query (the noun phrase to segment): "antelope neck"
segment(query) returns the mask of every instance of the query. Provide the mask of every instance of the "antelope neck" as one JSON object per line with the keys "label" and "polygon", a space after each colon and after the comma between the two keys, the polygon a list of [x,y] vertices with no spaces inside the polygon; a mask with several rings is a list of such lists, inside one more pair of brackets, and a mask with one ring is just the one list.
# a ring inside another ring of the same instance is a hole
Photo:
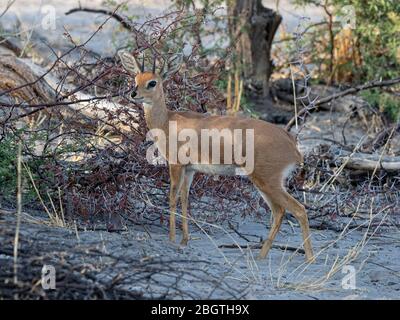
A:
{"label": "antelope neck", "polygon": [[144,108],[145,118],[147,125],[149,129],[159,129],[168,130],[168,110],[165,103],[164,94],[161,92],[160,96],[154,98],[150,101],[144,103]]}

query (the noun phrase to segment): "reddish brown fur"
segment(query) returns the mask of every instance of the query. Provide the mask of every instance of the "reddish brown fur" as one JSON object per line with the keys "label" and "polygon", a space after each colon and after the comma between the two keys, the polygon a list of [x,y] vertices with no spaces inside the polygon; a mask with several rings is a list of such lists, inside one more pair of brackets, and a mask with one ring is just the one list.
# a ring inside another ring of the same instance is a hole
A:
{"label": "reddish brown fur", "polygon": [[[298,220],[302,230],[306,256],[309,261],[313,261],[313,254],[310,240],[308,220],[304,206],[287,193],[283,185],[284,174],[289,167],[303,162],[303,158],[296,145],[295,139],[286,131],[272,124],[260,120],[227,116],[213,116],[189,112],[175,112],[167,110],[161,79],[158,75],[147,72],[136,74],[137,95],[146,99],[148,104],[145,108],[146,121],[149,129],[157,128],[163,130],[168,137],[168,127],[169,121],[177,121],[178,131],[188,127],[195,130],[200,134],[200,129],[254,129],[255,136],[254,155],[254,171],[248,176],[267,202],[271,209],[274,219],[269,235],[262,247],[259,257],[265,258],[280,227],[286,209],[292,213]],[[187,217],[188,196],[191,182],[194,172],[188,166],[182,165],[178,163],[169,165],[171,185],[170,192],[170,240],[175,242],[175,216],[177,201],[181,195],[182,209],[183,237],[181,243],[185,245],[189,239]],[[154,80],[158,82],[154,89],[149,89],[145,86],[150,80]],[[169,160],[168,150],[160,150]]]}
{"label": "reddish brown fur", "polygon": [[136,76],[135,80],[136,84],[138,87],[145,86],[145,85],[148,81],[157,77],[155,74],[148,72],[144,72],[146,73],[141,73]]}

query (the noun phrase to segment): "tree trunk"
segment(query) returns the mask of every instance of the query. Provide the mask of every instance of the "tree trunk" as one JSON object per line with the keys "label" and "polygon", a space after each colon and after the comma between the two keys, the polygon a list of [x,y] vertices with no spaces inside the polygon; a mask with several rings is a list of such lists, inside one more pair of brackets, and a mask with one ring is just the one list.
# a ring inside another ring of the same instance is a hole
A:
{"label": "tree trunk", "polygon": [[261,0],[228,0],[229,30],[232,43],[236,44],[236,65],[241,71],[244,78],[254,86],[260,88],[265,96],[269,96],[269,79],[273,70],[273,64],[271,58],[271,49],[274,36],[282,20],[281,16],[271,9],[263,7]]}

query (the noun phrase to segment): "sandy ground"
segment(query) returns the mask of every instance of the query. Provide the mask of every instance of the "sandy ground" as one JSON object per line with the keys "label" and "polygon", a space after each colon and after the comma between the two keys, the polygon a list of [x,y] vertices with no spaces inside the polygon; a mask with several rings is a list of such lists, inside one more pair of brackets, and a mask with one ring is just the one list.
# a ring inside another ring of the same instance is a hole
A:
{"label": "sandy ground", "polygon": [[[83,264],[91,266],[97,279],[102,280],[120,275],[127,278],[140,276],[144,271],[134,266],[134,261],[155,261],[160,260],[171,261],[169,265],[172,269],[155,274],[164,286],[151,286],[138,280],[118,285],[147,297],[168,292],[167,297],[177,299],[186,298],[299,299],[398,299],[400,295],[400,265],[399,261],[400,235],[396,228],[369,227],[344,231],[343,235],[334,231],[312,229],[312,242],[317,258],[313,264],[305,263],[304,254],[284,249],[284,247],[297,248],[301,243],[299,226],[291,227],[286,220],[266,260],[254,260],[259,250],[255,249],[220,248],[217,246],[237,243],[241,245],[256,244],[266,235],[269,216],[265,215],[261,218],[234,219],[231,223],[236,226],[236,232],[226,225],[212,226],[198,221],[200,228],[191,225],[191,240],[186,248],[169,242],[167,229],[158,225],[128,225],[127,232],[113,233],[101,231],[77,231],[72,228],[61,228],[38,223],[43,217],[34,214],[35,218],[23,216],[20,234],[20,252],[29,250],[34,242],[40,253],[54,257],[61,257],[66,262],[76,266]],[[10,234],[15,230],[15,214],[4,213],[0,215],[0,240],[7,227]],[[193,272],[202,279],[178,278],[176,274],[179,270],[183,272]],[[2,269],[11,265],[4,262],[12,260],[11,256],[0,251],[0,258]],[[97,255],[89,255],[90,248],[96,248],[101,252]],[[14,239],[1,239],[4,246]],[[354,281],[347,278],[354,269]],[[170,288],[168,283],[176,280],[177,285]],[[28,263],[19,267],[25,269],[31,267]],[[115,263],[115,259],[125,261],[125,263]],[[31,281],[41,276],[33,274]],[[180,291],[188,293],[182,297]],[[112,252],[113,260],[108,256]],[[133,259],[131,263],[125,259]]]}

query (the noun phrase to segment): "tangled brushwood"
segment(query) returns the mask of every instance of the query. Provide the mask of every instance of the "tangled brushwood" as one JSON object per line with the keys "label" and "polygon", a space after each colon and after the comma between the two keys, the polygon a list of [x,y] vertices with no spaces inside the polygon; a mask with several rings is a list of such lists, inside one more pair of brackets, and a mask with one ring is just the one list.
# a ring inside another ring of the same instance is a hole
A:
{"label": "tangled brushwood", "polygon": [[[169,183],[166,167],[150,164],[146,158],[146,151],[151,143],[145,140],[146,127],[142,108],[131,99],[132,77],[124,72],[117,54],[118,50],[127,50],[139,57],[146,51],[147,63],[156,58],[158,71],[168,70],[170,76],[164,82],[168,107],[173,110],[188,110],[221,114],[226,113],[226,98],[218,86],[218,82],[230,58],[231,48],[227,47],[214,58],[204,53],[200,38],[194,36],[201,25],[213,12],[191,14],[183,10],[175,11],[139,24],[118,13],[119,7],[112,11],[80,8],[70,10],[67,14],[83,11],[103,14],[105,18],[94,33],[81,43],[76,43],[67,31],[64,35],[70,42],[70,48],[61,54],[52,49],[52,61],[44,68],[32,63],[30,59],[21,59],[14,56],[0,56],[0,132],[1,146],[0,199],[5,207],[15,206],[15,164],[18,143],[22,143],[24,196],[23,203],[25,207],[63,214],[68,221],[80,218],[89,225],[104,218],[109,230],[119,230],[123,228],[120,217],[133,221],[163,221],[168,211],[166,199]],[[331,156],[318,150],[306,156],[306,176],[294,178],[299,189],[298,198],[308,204],[311,218],[353,212],[347,206],[353,192],[368,194],[368,199],[373,199],[375,208],[386,209],[386,203],[396,205],[398,200],[399,178],[395,171],[374,170],[360,175],[354,189],[346,175],[355,173],[340,167],[344,163],[334,160],[358,151],[344,141]],[[244,178],[229,178],[197,175],[191,193],[198,201],[193,205],[192,216],[208,222],[222,222],[232,214],[257,212],[260,198]],[[117,20],[130,36],[124,48],[117,48],[114,56],[100,58],[88,49],[87,45],[111,18]],[[310,76],[302,71],[305,51],[301,32],[297,32],[294,58],[300,66],[295,76],[304,74],[304,83],[296,79],[297,85],[305,95],[298,98],[305,108],[298,114],[303,116],[322,105],[312,94],[309,82]],[[400,129],[398,124],[382,130],[369,145],[375,151],[384,152],[385,143],[393,140]],[[190,52],[181,52],[185,42],[190,43]],[[371,119],[382,124],[381,117],[372,114]],[[382,165],[384,158],[374,162]],[[352,110],[349,117],[360,111]],[[346,169],[351,161],[346,160]]]}
{"label": "tangled brushwood", "polygon": [[[79,216],[89,223],[105,216],[110,229],[121,229],[118,217],[122,214],[133,219],[152,214],[162,218],[166,204],[164,200],[154,205],[149,203],[148,198],[154,192],[161,190],[163,195],[168,185],[167,167],[151,165],[146,158],[146,151],[151,144],[145,140],[146,127],[142,109],[130,97],[133,78],[124,72],[116,52],[115,56],[101,59],[85,47],[110,19],[117,19],[132,36],[124,50],[129,50],[135,55],[140,56],[145,52],[149,60],[156,57],[158,70],[168,70],[171,76],[163,83],[168,94],[168,107],[173,109],[220,113],[224,111],[225,98],[215,83],[224,66],[224,58],[217,58],[210,62],[206,56],[202,56],[197,45],[192,45],[190,53],[185,55],[172,49],[180,46],[175,41],[183,41],[196,22],[197,18],[179,10],[138,25],[117,13],[117,9],[113,11],[105,11],[106,17],[96,31],[82,44],[76,44],[68,33],[64,34],[71,41],[71,48],[61,55],[53,51],[54,59],[46,69],[12,56],[1,56],[0,62],[3,66],[0,77],[1,127],[1,141],[7,146],[11,157],[8,165],[15,166],[15,148],[19,141],[23,143],[24,179],[27,191],[23,203],[36,209],[44,206],[55,207],[58,212],[63,211],[68,219],[74,219]],[[218,179],[198,177],[194,184],[194,192],[200,195],[208,195],[221,199],[212,205],[204,201],[203,212],[218,209],[223,215],[224,201],[235,198],[238,207],[247,208],[244,194],[232,193],[240,183],[240,179]],[[14,199],[3,194],[2,201],[9,207],[13,205]],[[2,185],[16,185],[4,175]],[[38,198],[42,199],[38,205]]]}
{"label": "tangled brushwood", "polygon": [[[223,296],[227,299],[241,299],[247,287],[233,287],[224,280],[225,276],[212,273],[213,265],[208,261],[190,258],[186,259],[170,253],[165,256],[143,256],[141,252],[126,249],[137,244],[146,238],[136,239],[134,234],[128,236],[122,248],[120,242],[111,237],[103,240],[108,242],[106,246],[97,233],[82,235],[84,244],[77,246],[76,241],[79,234],[64,228],[57,228],[46,226],[44,221],[23,214],[21,226],[18,255],[16,260],[14,253],[16,223],[14,216],[0,210],[0,224],[7,223],[8,228],[0,228],[0,240],[2,244],[0,251],[0,295],[2,299],[206,299]],[[42,283],[43,267],[49,265],[55,269],[55,288],[47,287]]]}

